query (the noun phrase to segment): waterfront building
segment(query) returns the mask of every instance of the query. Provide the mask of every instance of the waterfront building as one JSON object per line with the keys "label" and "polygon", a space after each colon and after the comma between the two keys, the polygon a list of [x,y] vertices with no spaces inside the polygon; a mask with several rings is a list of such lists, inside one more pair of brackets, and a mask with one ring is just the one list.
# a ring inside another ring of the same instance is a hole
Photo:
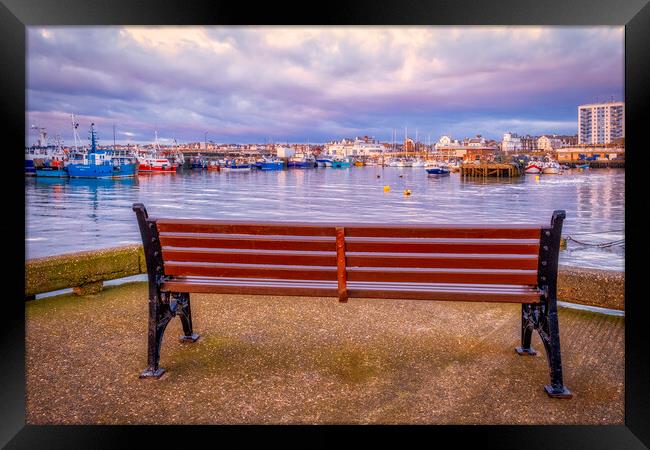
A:
{"label": "waterfront building", "polygon": [[504,133],[501,147],[503,152],[507,153],[514,152],[518,152],[523,150],[522,142],[520,137],[515,133],[507,132],[509,133]]}
{"label": "waterfront building", "polygon": [[591,145],[612,143],[615,140],[625,136],[625,121],[624,102],[605,102],[601,103],[587,104],[578,106],[578,144],[587,144]]}
{"label": "waterfront building", "polygon": [[354,140],[346,138],[339,141],[332,141],[326,144],[325,149],[325,153],[332,156],[378,156],[382,154],[383,146],[379,142],[372,137],[366,136],[361,137],[356,137]]}
{"label": "waterfront building", "polygon": [[623,162],[625,158],[625,149],[623,145],[611,144],[610,145],[580,146],[576,146],[562,147],[556,150],[557,160],[561,163],[567,163],[590,159],[600,162],[601,161],[619,161]]}
{"label": "waterfront building", "polygon": [[463,141],[463,145],[464,145],[470,148],[474,148],[485,147],[486,145],[486,141],[480,134],[475,137],[466,139]]}
{"label": "waterfront building", "polygon": [[552,151],[561,147],[564,143],[560,138],[555,135],[542,135],[537,141],[537,148],[541,150],[548,151]]}
{"label": "waterfront building", "polygon": [[521,144],[521,151],[524,153],[528,153],[533,152],[538,149],[538,136],[527,135],[519,137]]}

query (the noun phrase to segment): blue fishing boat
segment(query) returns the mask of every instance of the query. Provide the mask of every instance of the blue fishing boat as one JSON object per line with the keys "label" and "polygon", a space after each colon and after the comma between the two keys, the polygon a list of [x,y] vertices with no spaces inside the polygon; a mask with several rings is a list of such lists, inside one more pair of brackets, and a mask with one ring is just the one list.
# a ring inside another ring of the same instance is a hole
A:
{"label": "blue fishing boat", "polygon": [[312,168],[317,166],[316,159],[311,155],[306,156],[304,155],[300,157],[294,157],[289,160],[287,164],[288,168]]}
{"label": "blue fishing boat", "polygon": [[429,168],[425,169],[428,175],[431,176],[445,176],[450,174],[450,170],[446,168],[438,166],[434,166]]}
{"label": "blue fishing boat", "polygon": [[69,175],[66,167],[58,166],[50,166],[48,165],[36,170],[35,171],[37,177],[63,178],[67,178]]}
{"label": "blue fishing boat", "polygon": [[233,160],[229,161],[227,159],[221,167],[221,171],[226,172],[249,172],[251,169],[251,165],[243,162],[239,160]]}
{"label": "blue fishing boat", "polygon": [[284,166],[283,161],[277,158],[270,158],[264,157],[261,161],[257,161],[255,164],[256,167],[261,170],[282,170]]}
{"label": "blue fishing boat", "polygon": [[70,163],[67,167],[68,173],[70,177],[88,178],[108,178],[131,177],[136,175],[137,171],[137,160],[133,157],[126,154],[125,152],[119,153],[114,150],[102,149],[97,149],[97,138],[94,123],[91,124],[90,133],[91,147],[86,157],[79,162]]}

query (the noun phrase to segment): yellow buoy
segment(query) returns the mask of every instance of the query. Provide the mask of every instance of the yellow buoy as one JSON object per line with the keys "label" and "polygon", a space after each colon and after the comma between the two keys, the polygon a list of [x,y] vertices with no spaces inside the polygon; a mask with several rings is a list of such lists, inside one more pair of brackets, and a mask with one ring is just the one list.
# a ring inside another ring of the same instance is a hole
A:
{"label": "yellow buoy", "polygon": [[407,196],[411,195],[411,191],[410,189],[406,189],[405,191],[404,189],[404,195]]}
{"label": "yellow buoy", "polygon": [[537,183],[538,181],[539,183],[540,178],[539,175],[536,175],[535,179]]}
{"label": "yellow buoy", "polygon": [[385,185],[383,189],[384,189],[384,192],[388,192],[390,191],[390,187],[389,185]]}

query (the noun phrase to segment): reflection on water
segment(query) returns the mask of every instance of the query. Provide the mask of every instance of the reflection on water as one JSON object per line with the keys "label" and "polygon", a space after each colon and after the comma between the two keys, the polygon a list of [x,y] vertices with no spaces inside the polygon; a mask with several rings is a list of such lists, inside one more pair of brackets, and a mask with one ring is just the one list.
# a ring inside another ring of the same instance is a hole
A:
{"label": "reflection on water", "polygon": [[[563,235],[624,229],[624,171],[620,169],[573,171],[563,175],[529,176],[512,179],[463,179],[457,174],[442,178],[428,178],[423,168],[354,167],[349,169],[319,169],[233,173],[187,171],[176,174],[160,174],[113,180],[25,178],[27,212],[26,249],[28,258],[139,242],[139,234],[131,205],[135,202],[143,202],[151,215],[163,217],[301,221],[332,221],[396,223],[432,223],[549,222],[553,209],[564,209],[568,212]],[[561,263],[624,270],[624,248],[620,246],[603,249],[580,246],[570,241],[568,250],[561,253]],[[613,241],[624,237],[623,230],[594,236],[574,235],[579,241],[594,242]],[[409,197],[402,194],[405,188],[413,191]],[[384,185],[390,186],[390,192],[384,192]]]}

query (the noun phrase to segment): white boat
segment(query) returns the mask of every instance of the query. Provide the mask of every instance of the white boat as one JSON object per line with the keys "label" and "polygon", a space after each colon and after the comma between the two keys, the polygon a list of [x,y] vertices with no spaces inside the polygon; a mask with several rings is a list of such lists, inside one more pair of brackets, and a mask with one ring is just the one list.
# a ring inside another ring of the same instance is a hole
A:
{"label": "white boat", "polygon": [[543,164],[542,171],[543,174],[557,174],[561,173],[561,168],[559,164],[555,161],[550,161]]}
{"label": "white boat", "polygon": [[525,168],[524,172],[527,174],[539,174],[542,172],[543,168],[543,164],[538,161],[533,160],[529,162]]}
{"label": "white boat", "polygon": [[412,167],[425,167],[425,161],[421,159],[418,158],[418,159],[413,160],[412,165]]}

